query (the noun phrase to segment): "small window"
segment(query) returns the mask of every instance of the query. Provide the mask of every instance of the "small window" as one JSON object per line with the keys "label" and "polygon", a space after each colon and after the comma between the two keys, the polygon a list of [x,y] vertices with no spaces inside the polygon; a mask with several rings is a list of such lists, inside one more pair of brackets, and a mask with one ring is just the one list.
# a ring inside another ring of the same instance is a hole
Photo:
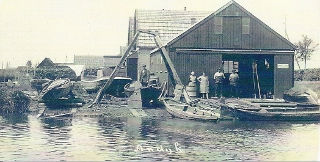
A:
{"label": "small window", "polygon": [[223,61],[223,67],[224,73],[232,73],[232,70],[234,70],[238,71],[238,68],[239,62],[231,61]]}
{"label": "small window", "polygon": [[242,34],[250,34],[250,18],[242,18]]}
{"label": "small window", "polygon": [[223,29],[222,31],[223,23],[223,17],[215,17],[214,20],[214,34],[222,34],[222,33]]}

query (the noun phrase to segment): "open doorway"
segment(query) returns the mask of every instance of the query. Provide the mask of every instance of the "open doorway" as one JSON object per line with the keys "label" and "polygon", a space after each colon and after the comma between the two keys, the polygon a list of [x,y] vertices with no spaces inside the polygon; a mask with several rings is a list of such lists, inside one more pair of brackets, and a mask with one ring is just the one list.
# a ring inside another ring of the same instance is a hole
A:
{"label": "open doorway", "polygon": [[226,78],[224,85],[224,93],[223,91],[225,97],[232,97],[230,92],[231,88],[229,80],[230,75],[234,69],[239,76],[238,93],[237,97],[244,98],[272,98],[274,91],[274,55],[252,54],[240,54],[234,55],[224,55],[222,59],[223,59],[223,70]]}

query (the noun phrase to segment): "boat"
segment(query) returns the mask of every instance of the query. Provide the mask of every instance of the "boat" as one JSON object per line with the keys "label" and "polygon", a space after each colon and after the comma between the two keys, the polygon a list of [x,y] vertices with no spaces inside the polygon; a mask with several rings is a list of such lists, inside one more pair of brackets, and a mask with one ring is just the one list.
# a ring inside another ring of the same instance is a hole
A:
{"label": "boat", "polygon": [[[124,86],[127,84],[132,82],[132,79],[127,77],[115,77],[112,83],[105,92],[116,97],[123,97],[125,96],[124,91]],[[81,84],[85,90],[89,93],[95,93],[108,81],[109,77],[102,77],[102,78],[91,80],[81,80]]]}
{"label": "boat", "polygon": [[30,80],[32,88],[36,89],[39,93],[43,88],[45,86],[52,80],[49,79],[31,79],[31,82]]}
{"label": "boat", "polygon": [[213,108],[209,107],[205,107],[195,104],[185,104],[187,103],[177,101],[170,98],[164,98],[162,100],[168,113],[175,117],[185,119],[193,120],[210,121],[217,121],[220,117],[220,110]]}
{"label": "boat", "polygon": [[227,108],[232,110],[235,117],[240,120],[261,121],[316,121],[320,120],[320,112],[319,105],[310,103],[297,103],[285,101],[286,100],[273,102],[271,101],[266,101],[260,100],[262,101],[250,101],[254,104],[242,104],[230,106],[230,104],[225,104],[229,107]]}
{"label": "boat", "polygon": [[50,101],[58,100],[62,98],[66,98],[70,93],[72,88],[72,84],[69,79],[58,79],[51,81],[50,83],[43,88],[39,95],[40,99],[45,102]]}
{"label": "boat", "polygon": [[159,77],[152,75],[150,75],[150,80],[149,78],[148,86],[144,87],[140,87],[141,98],[142,106],[143,107],[162,107],[163,105],[163,104],[159,99],[163,91],[162,92],[164,85],[165,87],[165,82],[161,86],[159,83]]}
{"label": "boat", "polygon": [[236,111],[236,117],[240,120],[247,120],[264,121],[268,120],[268,121],[272,120],[273,121],[316,121],[320,120],[320,113],[319,109],[314,111],[315,110],[297,110],[299,109],[292,111],[276,111],[264,108],[260,108],[262,109],[251,110],[245,109],[235,109]]}

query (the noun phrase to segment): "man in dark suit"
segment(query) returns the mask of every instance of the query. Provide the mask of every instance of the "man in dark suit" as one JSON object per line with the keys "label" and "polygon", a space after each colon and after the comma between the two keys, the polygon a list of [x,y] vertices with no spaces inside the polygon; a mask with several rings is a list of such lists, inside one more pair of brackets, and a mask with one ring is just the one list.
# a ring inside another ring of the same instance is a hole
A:
{"label": "man in dark suit", "polygon": [[139,80],[142,86],[146,87],[148,84],[150,76],[150,72],[147,68],[146,70],[146,65],[141,66],[143,67],[141,71],[139,77],[140,75],[140,79]]}

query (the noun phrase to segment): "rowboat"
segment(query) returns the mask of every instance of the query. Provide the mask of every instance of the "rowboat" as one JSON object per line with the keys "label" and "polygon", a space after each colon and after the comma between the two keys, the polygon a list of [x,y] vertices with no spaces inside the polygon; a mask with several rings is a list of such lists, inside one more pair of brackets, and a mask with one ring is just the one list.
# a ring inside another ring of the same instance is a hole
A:
{"label": "rowboat", "polygon": [[174,100],[170,98],[164,98],[162,100],[168,113],[175,117],[185,119],[193,120],[212,121],[217,121],[220,117],[220,110],[209,107],[204,107],[199,105],[193,104],[188,104]]}
{"label": "rowboat", "polygon": [[232,104],[226,104],[227,107],[233,111],[234,116],[240,120],[264,121],[270,121],[268,120],[279,121],[315,121],[320,120],[320,112],[319,105],[315,104],[305,103],[297,103],[285,101],[274,101],[252,100],[249,104],[249,102],[231,105]]}
{"label": "rowboat", "polygon": [[320,120],[320,112],[319,108],[316,110],[306,110],[286,111],[275,111],[265,108],[261,108],[260,110],[258,109],[254,110],[240,109],[235,109],[235,115],[238,119],[243,120],[247,120],[264,121],[268,120],[285,121],[315,121]]}

